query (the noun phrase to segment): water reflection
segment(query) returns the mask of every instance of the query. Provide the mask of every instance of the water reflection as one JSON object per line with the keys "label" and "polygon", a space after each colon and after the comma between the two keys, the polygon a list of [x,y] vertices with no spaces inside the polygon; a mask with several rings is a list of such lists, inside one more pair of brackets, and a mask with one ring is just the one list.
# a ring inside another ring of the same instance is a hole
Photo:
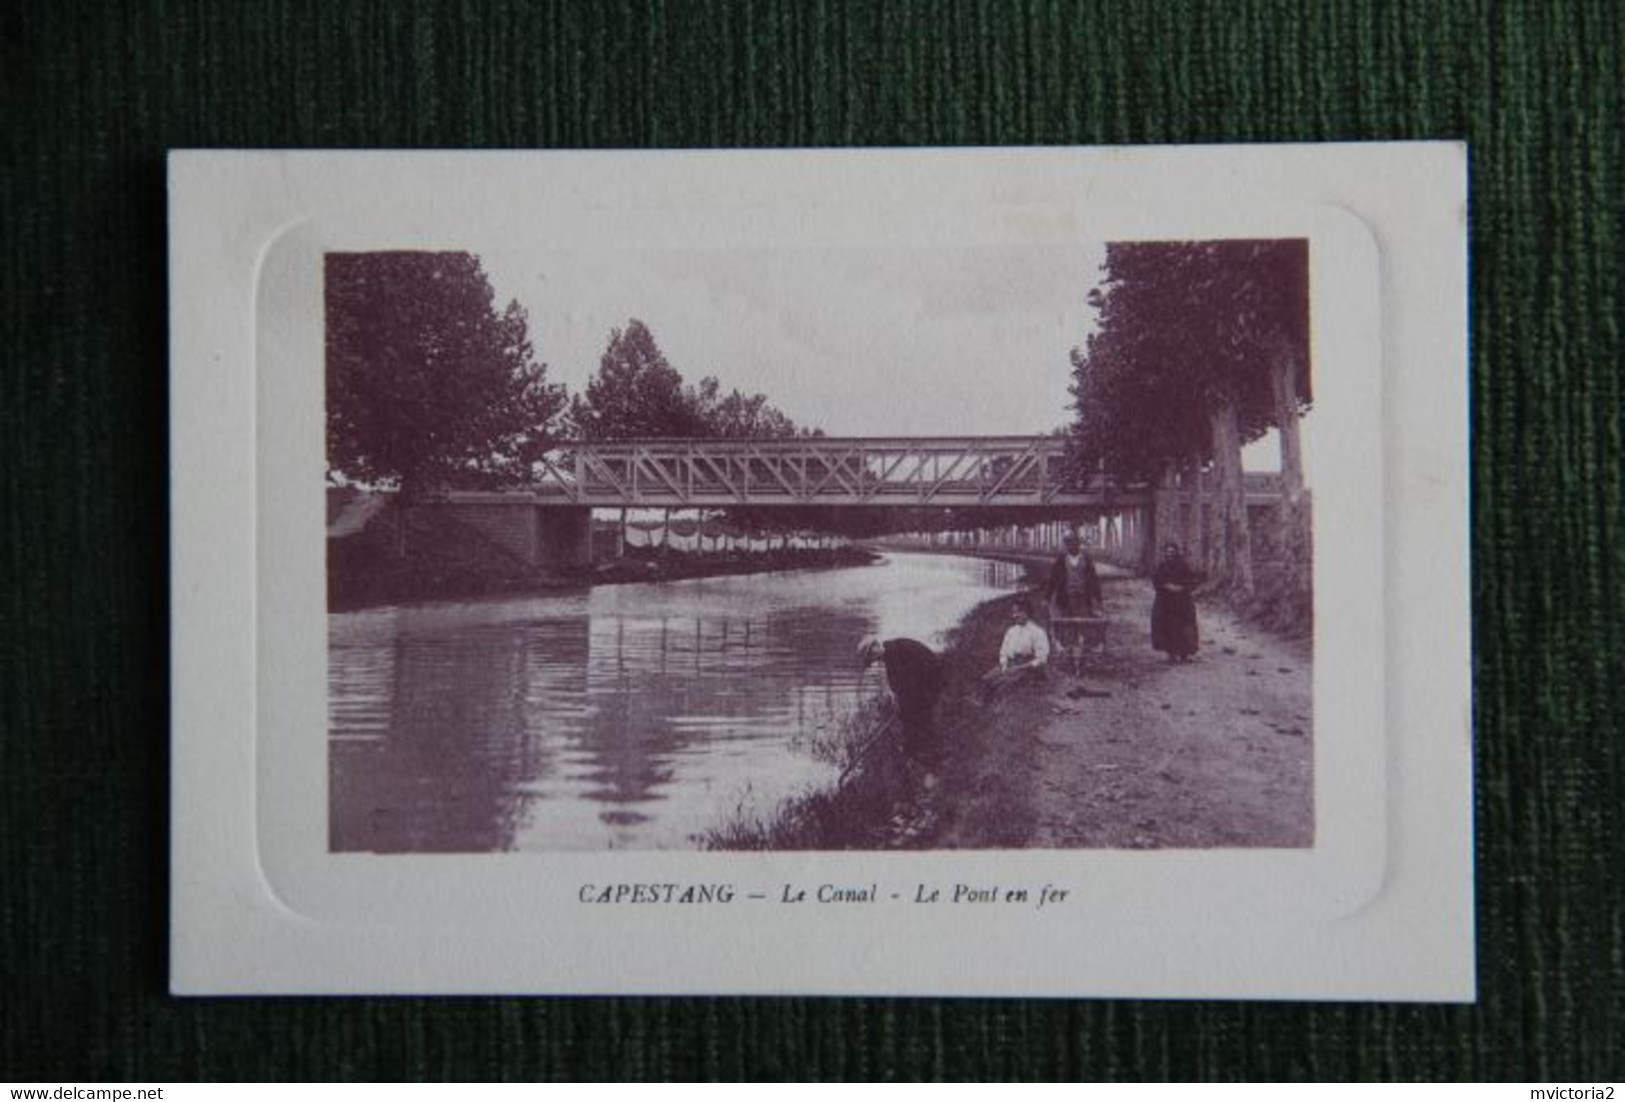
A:
{"label": "water reflection", "polygon": [[865,634],[910,635],[936,644],[972,606],[1019,580],[1018,567],[969,558],[895,554],[876,567],[609,587],[567,596],[370,610],[329,617],[330,847],[342,851],[429,852],[686,847],[741,806],[767,812],[787,795],[829,782],[830,768],[805,751],[806,739],[839,720],[864,694],[878,690],[877,672],[862,675],[853,661],[853,644]]}

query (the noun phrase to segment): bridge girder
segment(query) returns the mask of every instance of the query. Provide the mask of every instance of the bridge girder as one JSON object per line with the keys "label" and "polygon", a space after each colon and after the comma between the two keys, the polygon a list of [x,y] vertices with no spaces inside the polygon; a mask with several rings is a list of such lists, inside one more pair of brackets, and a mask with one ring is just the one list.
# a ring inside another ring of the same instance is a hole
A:
{"label": "bridge girder", "polygon": [[1145,487],[1115,489],[1098,478],[1080,485],[1064,472],[1065,441],[1051,436],[1008,436],[1004,437],[707,439],[623,441],[573,445],[556,459],[544,462],[535,492],[538,503],[611,508],[700,508],[834,506],[909,507],[1133,507],[1150,501]]}

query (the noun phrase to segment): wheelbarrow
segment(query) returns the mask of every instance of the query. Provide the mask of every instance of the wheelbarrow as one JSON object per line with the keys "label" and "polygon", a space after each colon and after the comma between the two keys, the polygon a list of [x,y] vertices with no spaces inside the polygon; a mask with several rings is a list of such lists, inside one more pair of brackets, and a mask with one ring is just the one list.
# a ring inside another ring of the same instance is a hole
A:
{"label": "wheelbarrow", "polygon": [[1091,653],[1105,654],[1107,650],[1109,619],[1103,616],[1074,617],[1070,616],[1053,616],[1050,622],[1050,632],[1054,653],[1051,658],[1051,663],[1064,662],[1072,675],[1077,676],[1082,669],[1085,655]]}

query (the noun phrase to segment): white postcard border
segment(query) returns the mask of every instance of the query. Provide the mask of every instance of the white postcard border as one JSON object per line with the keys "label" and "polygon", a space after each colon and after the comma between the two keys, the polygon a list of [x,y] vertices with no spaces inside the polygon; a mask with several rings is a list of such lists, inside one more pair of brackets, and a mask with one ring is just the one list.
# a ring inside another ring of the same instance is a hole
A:
{"label": "white postcard border", "polygon": [[[171,160],[174,729],[172,983],[176,992],[578,992],[964,994],[1470,999],[1473,991],[1466,520],[1465,154],[1459,145],[641,154],[182,153]],[[1317,637],[1315,677],[1317,846],[1314,851],[1014,852],[899,854],[547,854],[388,858],[325,854],[325,645],[320,486],[321,313],[308,262],[324,248],[477,247],[468,210],[498,216],[524,202],[555,241],[605,242],[605,210],[628,236],[658,232],[671,248],[726,247],[730,240],[824,243],[927,240],[951,224],[956,240],[1043,240],[1087,231],[1120,238],[1309,235],[1350,267],[1316,268],[1317,419],[1335,408],[1337,364],[1380,366],[1380,380],[1350,386],[1324,452],[1355,461],[1331,495],[1316,481],[1317,614],[1340,633]],[[581,883],[724,880],[774,889],[781,883],[1065,883],[1071,909],[983,912],[961,909],[589,907],[575,898]]]}

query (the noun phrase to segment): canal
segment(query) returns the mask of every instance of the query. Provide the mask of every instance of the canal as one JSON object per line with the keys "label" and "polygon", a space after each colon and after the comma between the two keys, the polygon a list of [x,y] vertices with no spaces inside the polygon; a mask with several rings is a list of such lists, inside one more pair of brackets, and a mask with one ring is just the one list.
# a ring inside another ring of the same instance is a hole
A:
{"label": "canal", "polygon": [[867,696],[882,691],[882,670],[859,671],[854,646],[863,635],[912,636],[935,646],[973,607],[1021,582],[1021,566],[975,558],[897,552],[873,566],[601,587],[564,595],[380,608],[329,616],[329,845],[335,851],[476,853],[501,851],[694,848],[701,834],[737,816],[768,816],[785,798],[831,783],[834,770],[815,750]]}

